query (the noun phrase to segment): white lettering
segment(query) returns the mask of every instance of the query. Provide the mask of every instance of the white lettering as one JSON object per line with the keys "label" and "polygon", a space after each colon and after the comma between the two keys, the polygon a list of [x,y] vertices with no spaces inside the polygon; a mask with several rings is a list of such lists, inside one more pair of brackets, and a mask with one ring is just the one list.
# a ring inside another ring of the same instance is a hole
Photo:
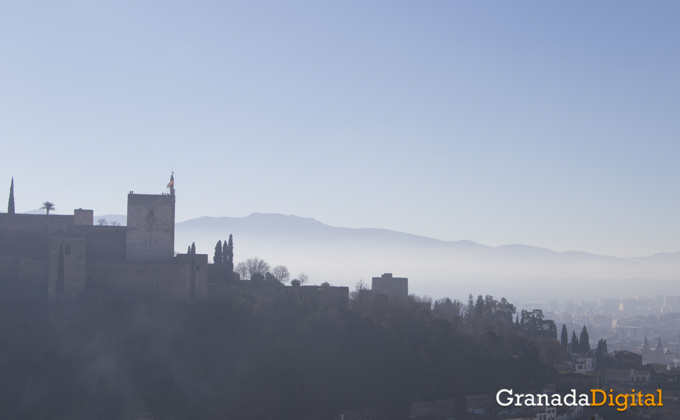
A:
{"label": "white lettering", "polygon": [[564,401],[564,405],[569,406],[577,406],[577,403],[576,390],[572,388],[571,392],[565,395],[563,401]]}
{"label": "white lettering", "polygon": [[[513,391],[509,389],[502,389],[497,393],[496,398],[496,400],[499,405],[504,407],[509,406],[512,404],[512,400]],[[509,394],[511,398],[509,398],[503,402],[501,400],[501,394]]]}

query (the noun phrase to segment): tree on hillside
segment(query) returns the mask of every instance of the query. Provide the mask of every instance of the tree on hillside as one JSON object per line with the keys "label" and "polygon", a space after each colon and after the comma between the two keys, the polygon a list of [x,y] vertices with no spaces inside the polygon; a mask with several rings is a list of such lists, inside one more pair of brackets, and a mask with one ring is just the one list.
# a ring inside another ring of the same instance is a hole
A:
{"label": "tree on hillside", "polygon": [[266,272],[264,278],[265,284],[272,286],[279,286],[284,284],[276,277],[276,276],[269,272]]}
{"label": "tree on hillside", "polygon": [[461,317],[463,310],[463,305],[460,301],[456,300],[452,301],[448,298],[444,298],[439,300],[435,302],[434,307],[432,312],[434,317],[448,320],[450,322],[458,322]]}
{"label": "tree on hillside", "polygon": [[290,278],[290,274],[288,270],[285,266],[281,265],[274,267],[272,270],[273,275],[282,283],[286,283],[289,279]]}
{"label": "tree on hillside", "polygon": [[255,258],[250,258],[246,260],[246,264],[248,268],[249,273],[251,277],[256,274],[260,274],[264,275],[268,272],[270,268],[269,264],[262,260],[257,257],[253,257]]}
{"label": "tree on hillside", "polygon": [[222,253],[223,257],[223,261],[225,265],[228,278],[231,279],[233,274],[231,274],[234,270],[234,254],[233,235],[230,233],[228,241],[224,241],[223,246],[223,251]]}
{"label": "tree on hillside", "polygon": [[242,280],[252,280],[255,275],[257,275],[258,279],[264,280],[264,275],[268,272],[270,268],[269,264],[262,260],[257,257],[253,257],[255,258],[250,258],[243,262],[240,262],[236,267],[236,271],[239,275]]}
{"label": "tree on hillside", "polygon": [[297,277],[297,280],[299,280],[301,285],[303,285],[309,282],[309,276],[304,273],[300,273]]}
{"label": "tree on hillside", "polygon": [[608,353],[607,344],[606,339],[600,339],[598,342],[597,348],[596,352],[598,356],[605,355]]}
{"label": "tree on hillside", "polygon": [[565,351],[567,350],[568,346],[568,332],[565,324],[564,323],[562,328],[561,335],[561,343]]}
{"label": "tree on hillside", "polygon": [[590,352],[589,336],[586,328],[584,324],[582,331],[580,335],[579,343],[579,347],[580,353],[587,354]]}
{"label": "tree on hillside", "polygon": [[42,207],[40,207],[40,210],[45,210],[47,215],[49,215],[50,211],[54,211],[55,209],[55,205],[52,203],[48,201],[46,201],[42,203]]}
{"label": "tree on hillside", "polygon": [[265,277],[263,274],[259,273],[255,273],[250,277],[250,281],[251,281],[253,285],[258,287],[262,285],[265,281]]}
{"label": "tree on hillside", "polygon": [[529,336],[536,337],[543,337],[557,339],[557,330],[554,321],[550,320],[545,320],[542,310],[536,309],[531,311],[522,310],[521,317],[520,326]]}
{"label": "tree on hillside", "polygon": [[571,345],[571,352],[574,353],[579,353],[580,351],[579,342],[577,337],[574,330],[573,332],[572,330]]}
{"label": "tree on hillside", "polygon": [[[355,288],[354,291],[350,292],[349,298],[352,300],[356,300],[360,298],[362,294],[366,294],[364,293],[369,290],[369,289],[365,282],[361,279],[355,284]],[[292,280],[295,281],[299,281],[297,278],[296,280]]]}
{"label": "tree on hillside", "polygon": [[241,281],[242,280],[247,280],[249,279],[248,274],[248,269],[245,262],[240,262],[236,265],[235,269],[235,273],[237,273]]}
{"label": "tree on hillside", "polygon": [[105,226],[109,224],[107,220],[104,218],[99,218],[97,221],[97,225],[101,226]]}
{"label": "tree on hillside", "polygon": [[213,260],[214,264],[219,265],[223,264],[223,260],[222,241],[218,240],[215,247],[214,256]]}

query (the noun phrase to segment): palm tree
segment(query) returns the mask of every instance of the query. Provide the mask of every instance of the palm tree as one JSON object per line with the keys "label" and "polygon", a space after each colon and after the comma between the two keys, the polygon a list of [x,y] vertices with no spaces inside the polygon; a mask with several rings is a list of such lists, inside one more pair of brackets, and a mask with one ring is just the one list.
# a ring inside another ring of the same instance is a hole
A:
{"label": "palm tree", "polygon": [[56,210],[54,204],[48,201],[43,202],[45,203],[41,203],[44,205],[39,209],[47,211],[46,212],[48,216],[50,212],[51,211]]}

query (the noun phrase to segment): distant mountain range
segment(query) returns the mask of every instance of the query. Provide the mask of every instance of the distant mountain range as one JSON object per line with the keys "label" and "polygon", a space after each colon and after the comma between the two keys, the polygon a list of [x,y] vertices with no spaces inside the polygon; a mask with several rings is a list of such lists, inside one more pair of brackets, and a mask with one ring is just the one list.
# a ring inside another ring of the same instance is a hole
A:
{"label": "distant mountain range", "polygon": [[[517,300],[596,299],[601,297],[652,296],[659,294],[676,294],[680,278],[680,253],[666,253],[637,258],[620,258],[577,251],[561,252],[524,245],[507,245],[492,247],[466,240],[446,241],[384,229],[355,229],[329,226],[311,218],[273,214],[254,213],[245,217],[201,217],[176,224],[176,251],[183,252],[194,241],[199,253],[207,253],[211,260],[216,242],[234,234],[236,262],[257,256],[273,265],[286,265],[294,275],[305,271],[314,283],[329,282],[335,285],[354,286],[360,279],[370,285],[370,278],[386,272],[408,277],[411,292],[436,298],[449,297],[463,299],[470,293],[509,297]],[[125,215],[102,215],[94,219],[103,218],[125,224]]]}

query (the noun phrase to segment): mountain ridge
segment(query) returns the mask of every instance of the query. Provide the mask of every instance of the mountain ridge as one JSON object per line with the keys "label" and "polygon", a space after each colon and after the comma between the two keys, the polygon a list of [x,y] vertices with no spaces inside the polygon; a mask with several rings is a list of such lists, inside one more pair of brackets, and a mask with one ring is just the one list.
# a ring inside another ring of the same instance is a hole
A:
{"label": "mountain ridge", "polygon": [[[266,222],[270,225],[273,220],[295,221],[298,227],[302,223],[309,223],[309,226],[314,226],[326,229],[337,229],[349,232],[383,233],[393,235],[398,235],[408,238],[430,241],[441,244],[453,244],[458,245],[462,244],[490,249],[524,249],[542,252],[546,251],[551,253],[588,256],[595,257],[612,258],[622,260],[642,260],[652,258],[680,258],[680,251],[674,252],[660,252],[646,256],[622,257],[579,250],[558,251],[545,247],[516,243],[503,244],[495,246],[483,244],[475,241],[466,239],[456,240],[444,240],[423,235],[383,228],[362,227],[358,228],[330,225],[311,217],[306,217],[276,213],[254,212],[246,216],[202,216],[175,223],[178,226],[196,228],[205,228],[207,223],[219,223],[244,221],[249,222]],[[95,220],[102,218],[112,221],[117,221],[125,225],[126,215],[105,214],[96,216]]]}

